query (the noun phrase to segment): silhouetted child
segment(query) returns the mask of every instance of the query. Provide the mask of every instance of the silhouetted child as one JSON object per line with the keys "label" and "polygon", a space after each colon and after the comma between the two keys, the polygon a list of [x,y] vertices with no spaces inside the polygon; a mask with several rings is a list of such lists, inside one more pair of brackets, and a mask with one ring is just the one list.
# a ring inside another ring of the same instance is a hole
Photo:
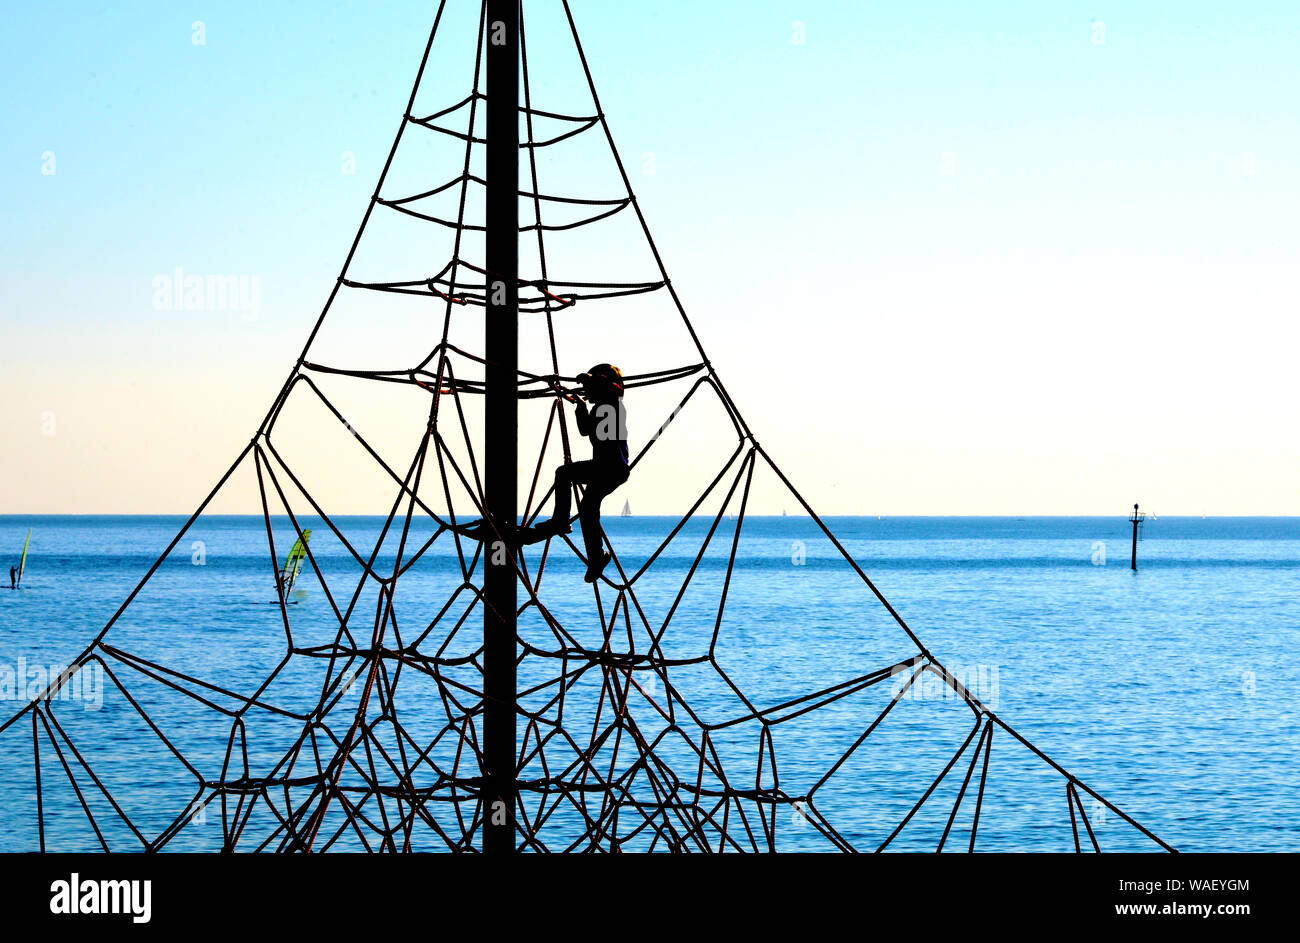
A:
{"label": "silhouetted child", "polygon": [[588,564],[585,581],[595,583],[612,557],[603,548],[600,509],[602,500],[624,483],[630,477],[622,372],[616,367],[604,362],[577,377],[582,386],[582,397],[588,402],[576,401],[576,422],[579,433],[589,439],[592,445],[592,458],[586,461],[570,462],[558,468],[555,474],[555,504],[552,519],[538,525],[538,530],[549,535],[570,532],[571,496],[574,483],[586,485],[579,507],[579,518]]}

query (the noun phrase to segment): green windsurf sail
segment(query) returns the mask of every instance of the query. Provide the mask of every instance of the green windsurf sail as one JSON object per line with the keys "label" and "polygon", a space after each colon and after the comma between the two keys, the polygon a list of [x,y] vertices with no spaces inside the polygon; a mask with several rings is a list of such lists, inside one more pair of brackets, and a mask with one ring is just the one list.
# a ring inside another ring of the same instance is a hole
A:
{"label": "green windsurf sail", "polygon": [[25,565],[28,554],[31,536],[31,529],[29,529],[24,545],[17,572],[15,584],[16,588],[20,586],[25,569]]}
{"label": "green windsurf sail", "polygon": [[293,587],[300,573],[307,554],[305,549],[311,534],[311,529],[305,529],[292,546],[281,571],[281,585],[285,593],[289,592]]}

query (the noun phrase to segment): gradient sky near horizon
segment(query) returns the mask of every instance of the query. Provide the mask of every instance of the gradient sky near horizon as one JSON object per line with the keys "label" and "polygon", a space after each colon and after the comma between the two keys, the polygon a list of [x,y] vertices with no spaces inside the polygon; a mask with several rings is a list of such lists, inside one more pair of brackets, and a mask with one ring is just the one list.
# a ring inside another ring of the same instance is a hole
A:
{"label": "gradient sky near horizon", "polygon": [[[1120,514],[1136,500],[1159,514],[1300,514],[1296,260],[1300,244],[1300,7],[1291,3],[875,3],[856,0],[625,3],[571,2],[616,142],[631,165],[639,201],[699,335],[759,439],[820,511],[833,514]],[[0,513],[190,512],[261,422],[330,290],[396,130],[436,4],[260,2],[53,4],[14,0],[0,42],[4,94],[0,109],[0,434]],[[258,311],[159,311],[153,279],[175,272],[257,276]],[[642,510],[663,512],[648,481]],[[355,154],[355,174],[340,172],[343,153]]]}

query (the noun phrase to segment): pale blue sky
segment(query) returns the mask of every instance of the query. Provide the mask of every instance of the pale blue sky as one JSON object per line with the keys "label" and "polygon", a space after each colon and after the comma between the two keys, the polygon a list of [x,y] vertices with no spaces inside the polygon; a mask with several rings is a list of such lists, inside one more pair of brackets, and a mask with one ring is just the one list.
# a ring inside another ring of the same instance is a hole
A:
{"label": "pale blue sky", "polygon": [[[1288,3],[866,3],[862,2],[626,3],[572,2],[610,123],[668,267],[706,345],[758,435],[820,507],[832,513],[1111,513],[1138,499],[1162,513],[1300,513],[1294,373],[1300,204],[1300,8]],[[0,147],[0,377],[6,457],[0,476],[0,511],[188,511],[252,432],[301,345],[336,275],[399,119],[436,4],[201,3],[45,4],[21,0],[6,5]],[[182,265],[187,272],[257,276],[258,315],[156,311],[151,280]],[[773,382],[775,369],[807,370],[800,383]],[[356,154],[355,176],[339,170],[346,151]],[[191,43],[193,22],[204,23],[206,44]],[[45,152],[54,152],[56,173],[42,174]]]}

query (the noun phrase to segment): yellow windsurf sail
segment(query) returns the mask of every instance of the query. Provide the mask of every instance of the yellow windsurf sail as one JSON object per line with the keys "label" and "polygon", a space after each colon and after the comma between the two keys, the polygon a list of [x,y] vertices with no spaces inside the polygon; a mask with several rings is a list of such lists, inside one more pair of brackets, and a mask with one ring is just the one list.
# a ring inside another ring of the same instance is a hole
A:
{"label": "yellow windsurf sail", "polygon": [[292,589],[307,556],[306,551],[306,546],[311,534],[311,530],[307,529],[302,532],[302,536],[295,541],[287,557],[281,572],[281,582],[286,593]]}
{"label": "yellow windsurf sail", "polygon": [[25,568],[26,559],[27,559],[31,536],[31,529],[29,529],[22,553],[17,572],[15,587],[20,586]]}

